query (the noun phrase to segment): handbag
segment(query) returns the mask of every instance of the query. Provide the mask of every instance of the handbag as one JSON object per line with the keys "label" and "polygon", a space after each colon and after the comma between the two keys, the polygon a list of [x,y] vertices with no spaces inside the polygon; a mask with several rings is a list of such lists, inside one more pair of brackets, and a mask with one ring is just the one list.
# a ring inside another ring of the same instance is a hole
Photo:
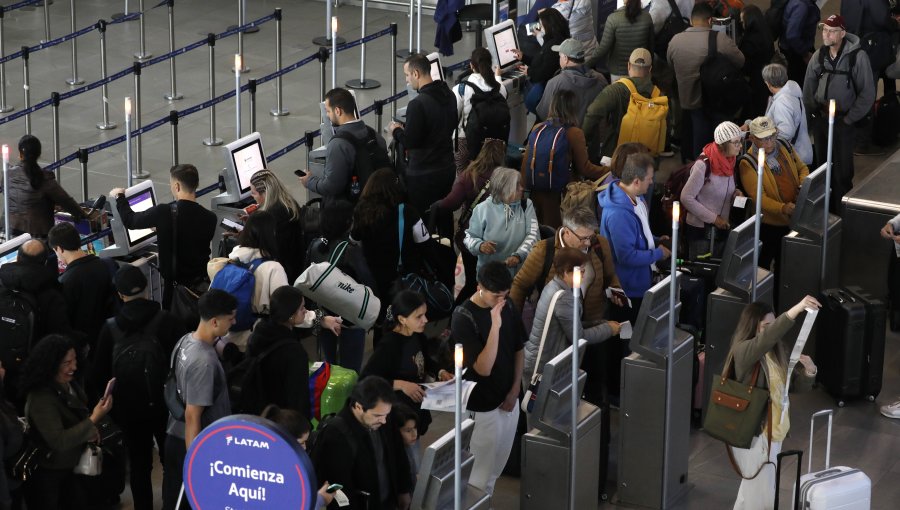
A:
{"label": "handbag", "polygon": [[99,476],[102,472],[102,462],[103,454],[101,448],[96,443],[88,443],[82,453],[77,464],[73,467],[73,473],[86,476]]}
{"label": "handbag", "polygon": [[454,305],[454,295],[445,284],[435,277],[427,261],[422,261],[427,273],[431,272],[432,274],[405,273],[403,266],[403,256],[402,252],[405,229],[404,204],[398,204],[398,224],[399,254],[397,270],[400,277],[396,283],[397,291],[404,290],[414,291],[422,295],[426,301],[428,311],[427,316],[431,321],[446,317],[452,312]]}
{"label": "handbag", "polygon": [[532,376],[528,387],[525,392],[520,405],[521,410],[526,413],[531,413],[535,403],[541,380],[542,375],[539,371],[542,353],[557,300],[566,291],[562,289],[553,294],[545,320],[534,368]]}
{"label": "handbag", "polygon": [[199,299],[209,288],[209,280],[201,277],[185,285],[176,281],[177,269],[177,201],[170,204],[172,227],[172,249],[171,274],[173,285],[173,291],[169,311],[181,320],[187,326],[192,328],[199,323]]}
{"label": "handbag", "polygon": [[21,424],[23,428],[23,442],[22,446],[18,452],[12,456],[5,459],[6,475],[12,479],[24,482],[31,478],[34,473],[38,470],[41,461],[50,457],[51,451],[35,439],[27,417],[28,415],[29,403],[26,402],[25,409],[25,417],[18,420]]}
{"label": "handbag", "polygon": [[733,367],[733,356],[729,355],[722,374],[715,376],[714,381],[719,380],[712,386],[707,413],[703,425],[707,433],[731,446],[746,449],[750,447],[752,440],[759,432],[761,423],[765,416],[769,396],[767,391],[756,387],[761,364],[757,362],[754,368],[749,386],[728,377]]}
{"label": "handbag", "polygon": [[381,301],[368,286],[361,284],[338,268],[337,265],[348,246],[348,241],[341,241],[334,249],[328,262],[315,263],[309,266],[294,282],[294,286],[301,291],[306,298],[314,301],[323,307],[357,326],[367,330],[374,325],[381,307]]}
{"label": "handbag", "polygon": [[165,404],[172,418],[178,421],[184,421],[185,409],[186,406],[177,387],[177,379],[175,373],[175,365],[176,355],[179,351],[184,339],[183,337],[175,346],[170,357],[170,369],[165,382],[163,395]]}

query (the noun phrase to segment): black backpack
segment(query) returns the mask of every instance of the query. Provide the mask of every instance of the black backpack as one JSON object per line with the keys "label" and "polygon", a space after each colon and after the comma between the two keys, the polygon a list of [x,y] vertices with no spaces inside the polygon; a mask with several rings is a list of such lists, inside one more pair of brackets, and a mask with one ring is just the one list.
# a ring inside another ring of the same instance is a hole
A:
{"label": "black backpack", "polygon": [[284,339],[276,342],[258,355],[254,356],[245,356],[242,361],[227,371],[226,378],[232,410],[235,414],[239,413],[259,415],[265,406],[270,403],[266,394],[263,382],[262,361],[274,352],[282,347],[296,342],[292,339]]}
{"label": "black backpack", "polygon": [[471,87],[473,93],[470,100],[471,108],[464,127],[467,142],[468,158],[474,161],[480,152],[485,139],[492,138],[506,141],[509,137],[511,120],[510,111],[506,98],[499,92],[500,85],[488,91],[484,91],[466,80],[459,83],[458,90],[460,97],[464,95],[465,86]]}
{"label": "black backpack", "polygon": [[664,59],[666,58],[668,46],[674,36],[686,30],[690,25],[689,20],[683,17],[677,5],[674,0],[668,0],[671,10],[658,34],[654,36],[655,43],[654,48],[656,54]]}
{"label": "black backpack", "polygon": [[740,67],[731,62],[727,57],[718,53],[717,48],[717,31],[711,30],[708,37],[708,51],[706,59],[700,69],[700,77],[703,108],[728,116],[735,114],[750,94],[750,86],[744,77]]}
{"label": "black backpack", "polygon": [[7,371],[16,375],[29,354],[33,341],[34,325],[38,308],[36,299],[28,293],[10,289],[5,287],[0,287],[0,340],[0,360]]}
{"label": "black backpack", "polygon": [[107,319],[107,327],[113,339],[111,374],[117,379],[114,391],[117,406],[138,410],[146,409],[145,405],[155,408],[163,406],[163,389],[168,371],[167,356],[157,336],[159,326],[164,318],[164,312],[160,311],[140,330],[127,335],[117,324],[114,317]]}
{"label": "black backpack", "polygon": [[327,428],[334,427],[345,439],[350,449],[352,459],[347,459],[348,462],[354,462],[358,450],[358,446],[352,432],[342,417],[332,413],[322,417],[318,424],[316,430],[312,431],[307,441],[307,450],[315,468],[318,468],[320,463],[319,459],[323,456],[329,455],[334,452],[326,452],[321,445],[322,441],[321,436]]}
{"label": "black backpack", "polygon": [[774,40],[779,39],[783,32],[784,28],[784,19],[785,9],[789,0],[772,0],[771,5],[764,13],[764,17],[767,25]]}
{"label": "black backpack", "polygon": [[[360,190],[362,190],[371,174],[382,168],[394,168],[387,151],[379,145],[376,130],[366,125],[367,133],[365,139],[360,139],[352,134],[342,130],[335,133],[334,138],[340,139],[350,142],[355,148],[355,159],[352,176],[357,178]],[[352,182],[352,177],[347,185],[347,196],[354,200],[358,198],[359,194],[352,194],[350,189]]]}

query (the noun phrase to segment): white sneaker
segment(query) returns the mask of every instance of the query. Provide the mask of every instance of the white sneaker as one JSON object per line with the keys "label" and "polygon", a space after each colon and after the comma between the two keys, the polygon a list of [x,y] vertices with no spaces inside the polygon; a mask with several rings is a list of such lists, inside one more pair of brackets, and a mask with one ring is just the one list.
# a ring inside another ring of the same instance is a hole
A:
{"label": "white sneaker", "polygon": [[900,400],[891,404],[883,406],[880,409],[882,415],[886,417],[896,419],[900,419]]}

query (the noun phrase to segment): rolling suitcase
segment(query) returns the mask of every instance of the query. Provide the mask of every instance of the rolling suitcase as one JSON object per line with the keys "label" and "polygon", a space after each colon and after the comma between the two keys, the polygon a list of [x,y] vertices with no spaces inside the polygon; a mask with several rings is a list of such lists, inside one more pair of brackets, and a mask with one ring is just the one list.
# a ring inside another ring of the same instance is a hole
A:
{"label": "rolling suitcase", "polygon": [[880,392],[882,387],[885,344],[885,334],[887,315],[887,308],[885,302],[875,298],[858,286],[848,286],[847,290],[850,295],[863,303],[866,309],[865,348],[866,355],[863,359],[862,395],[873,402]]}
{"label": "rolling suitcase", "polygon": [[836,288],[823,290],[821,315],[816,342],[816,355],[820,370],[817,379],[836,400],[839,407],[843,407],[846,400],[857,398],[863,395],[863,371],[867,354],[865,346],[866,314],[866,306],[843,288]]}
{"label": "rolling suitcase", "polygon": [[[806,510],[869,510],[871,503],[871,479],[860,470],[843,466],[830,467],[830,452],[831,444],[833,411],[829,409],[815,413],[811,418],[810,443],[808,457],[808,473],[800,478],[799,508]],[[826,451],[825,458],[825,470],[812,472],[812,453],[815,421],[818,416],[828,416]]]}
{"label": "rolling suitcase", "polygon": [[799,497],[801,490],[800,479],[801,481],[801,474],[802,450],[790,450],[781,452],[777,455],[776,466],[775,497],[773,510],[779,510],[779,501],[780,489],[781,471],[784,457],[797,456],[797,460],[795,480],[795,485],[792,498],[793,504],[792,509],[799,510]]}

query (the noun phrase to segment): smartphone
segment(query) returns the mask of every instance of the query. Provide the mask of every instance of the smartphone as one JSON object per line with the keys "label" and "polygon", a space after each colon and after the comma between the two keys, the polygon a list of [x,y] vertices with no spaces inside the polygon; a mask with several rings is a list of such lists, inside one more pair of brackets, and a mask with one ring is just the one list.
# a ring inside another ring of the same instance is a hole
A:
{"label": "smartphone", "polygon": [[220,225],[227,231],[234,233],[240,233],[243,229],[243,225],[235,221],[228,218],[223,218],[223,219]]}
{"label": "smartphone", "polygon": [[294,171],[294,174],[299,177],[305,177],[307,174],[307,172],[301,169],[298,169]]}
{"label": "smartphone", "polygon": [[104,393],[103,398],[104,399],[105,399],[110,396],[115,386],[116,378],[114,377],[109,380]]}
{"label": "smartphone", "polygon": [[331,484],[326,488],[326,492],[330,494],[331,494],[339,490],[343,489],[343,485],[339,484]]}

